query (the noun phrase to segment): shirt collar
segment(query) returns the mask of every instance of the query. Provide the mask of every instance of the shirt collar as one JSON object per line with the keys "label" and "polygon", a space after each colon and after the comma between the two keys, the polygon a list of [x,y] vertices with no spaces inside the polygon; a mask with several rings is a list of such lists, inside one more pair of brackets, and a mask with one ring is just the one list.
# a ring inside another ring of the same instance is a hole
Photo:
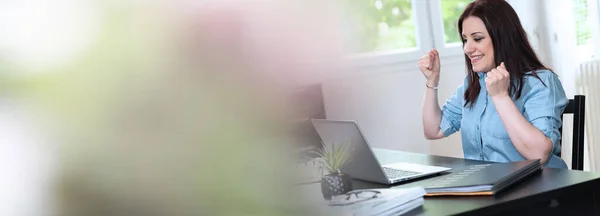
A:
{"label": "shirt collar", "polygon": [[478,75],[480,79],[481,79],[485,78],[487,73],[485,72],[477,72]]}

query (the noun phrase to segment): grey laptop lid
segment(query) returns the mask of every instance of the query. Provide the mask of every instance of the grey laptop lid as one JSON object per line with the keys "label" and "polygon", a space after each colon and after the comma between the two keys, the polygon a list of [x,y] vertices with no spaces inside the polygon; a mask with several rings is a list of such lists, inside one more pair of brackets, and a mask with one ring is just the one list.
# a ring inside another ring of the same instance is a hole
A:
{"label": "grey laptop lid", "polygon": [[337,145],[340,143],[350,144],[351,159],[349,163],[344,166],[341,171],[349,175],[353,178],[381,183],[389,185],[390,181],[386,176],[382,169],[381,165],[375,156],[373,151],[355,121],[350,121],[318,119],[311,119],[314,126],[325,145],[329,145],[333,143]]}

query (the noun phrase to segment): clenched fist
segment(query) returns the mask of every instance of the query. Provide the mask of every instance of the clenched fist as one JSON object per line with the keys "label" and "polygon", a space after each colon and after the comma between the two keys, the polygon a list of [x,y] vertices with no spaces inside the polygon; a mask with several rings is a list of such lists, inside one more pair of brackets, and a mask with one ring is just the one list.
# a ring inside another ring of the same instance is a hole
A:
{"label": "clenched fist", "polygon": [[438,50],[434,49],[425,54],[418,62],[419,68],[426,78],[429,85],[435,85],[439,82],[440,66],[440,62]]}
{"label": "clenched fist", "polygon": [[499,96],[508,96],[508,89],[510,82],[510,74],[506,69],[503,62],[499,66],[493,69],[487,73],[485,81],[488,94],[492,97]]}

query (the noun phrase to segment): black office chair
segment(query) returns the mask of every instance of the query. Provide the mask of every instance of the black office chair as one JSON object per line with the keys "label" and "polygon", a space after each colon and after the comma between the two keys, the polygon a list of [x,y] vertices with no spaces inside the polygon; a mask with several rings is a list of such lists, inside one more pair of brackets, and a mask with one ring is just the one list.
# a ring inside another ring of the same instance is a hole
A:
{"label": "black office chair", "polygon": [[[564,114],[573,114],[573,130],[572,153],[572,170],[583,170],[584,156],[584,151],[585,113],[585,95],[575,95],[574,99],[570,99],[568,104],[561,116],[562,121]],[[559,129],[562,135],[562,127]],[[562,137],[561,142],[562,144]]]}

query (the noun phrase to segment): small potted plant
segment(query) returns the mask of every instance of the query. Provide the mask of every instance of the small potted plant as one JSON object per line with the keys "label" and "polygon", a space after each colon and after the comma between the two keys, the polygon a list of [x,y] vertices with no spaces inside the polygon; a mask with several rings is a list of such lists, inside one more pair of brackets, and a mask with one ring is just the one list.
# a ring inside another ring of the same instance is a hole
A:
{"label": "small potted plant", "polygon": [[319,168],[324,175],[323,171],[328,173],[321,178],[321,189],[323,196],[326,200],[330,200],[332,196],[344,194],[352,190],[353,189],[351,176],[342,172],[341,168],[349,162],[350,158],[348,149],[350,145],[347,143],[341,143],[337,146],[334,142],[329,146],[322,143],[322,148],[317,153],[321,159]]}

